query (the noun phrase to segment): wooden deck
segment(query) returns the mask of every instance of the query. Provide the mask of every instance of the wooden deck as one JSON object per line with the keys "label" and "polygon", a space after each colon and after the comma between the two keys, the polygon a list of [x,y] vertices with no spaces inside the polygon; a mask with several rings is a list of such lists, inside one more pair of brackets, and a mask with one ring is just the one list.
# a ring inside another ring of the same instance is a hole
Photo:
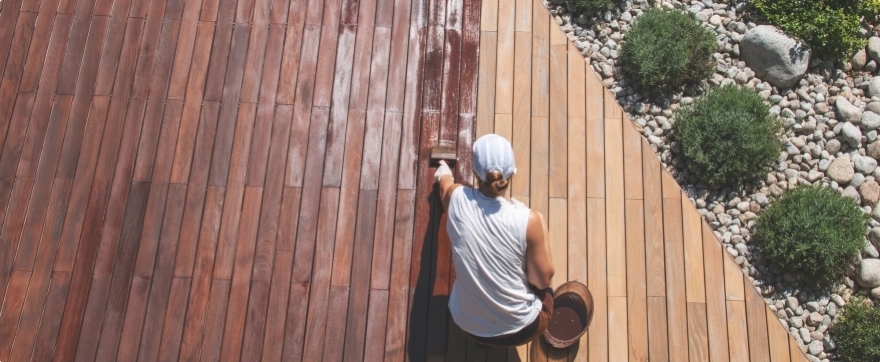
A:
{"label": "wooden deck", "polygon": [[[0,17],[0,361],[139,361],[212,360],[277,361],[528,360],[531,354],[549,360],[802,361],[802,355],[652,153],[537,0],[137,0],[3,0]],[[550,217],[559,284],[568,278],[587,282],[597,299],[596,317],[587,337],[570,351],[554,351],[541,345],[478,350],[448,318],[445,304],[454,277],[442,215],[435,206],[428,150],[434,144],[457,145],[461,155],[457,176],[468,175],[472,137],[493,131],[513,139],[520,169],[511,193]]]}

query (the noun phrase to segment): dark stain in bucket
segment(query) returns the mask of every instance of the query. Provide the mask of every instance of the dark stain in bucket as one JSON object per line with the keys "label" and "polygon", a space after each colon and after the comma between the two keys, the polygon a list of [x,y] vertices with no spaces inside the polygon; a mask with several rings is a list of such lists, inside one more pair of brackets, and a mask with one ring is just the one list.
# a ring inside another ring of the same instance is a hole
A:
{"label": "dark stain in bucket", "polygon": [[565,293],[555,298],[554,305],[554,310],[548,328],[549,333],[554,337],[560,340],[570,340],[577,337],[585,328],[587,321],[586,308],[584,303],[579,296],[573,293]]}

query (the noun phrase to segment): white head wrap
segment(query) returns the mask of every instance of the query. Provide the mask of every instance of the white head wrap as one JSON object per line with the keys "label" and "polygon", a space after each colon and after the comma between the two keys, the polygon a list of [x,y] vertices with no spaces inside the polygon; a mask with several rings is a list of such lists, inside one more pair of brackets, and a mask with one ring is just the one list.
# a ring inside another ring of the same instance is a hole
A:
{"label": "white head wrap", "polygon": [[475,173],[481,180],[485,180],[488,173],[496,171],[502,174],[504,179],[509,179],[516,171],[513,151],[510,143],[507,139],[495,134],[488,134],[479,138],[473,145],[473,168]]}

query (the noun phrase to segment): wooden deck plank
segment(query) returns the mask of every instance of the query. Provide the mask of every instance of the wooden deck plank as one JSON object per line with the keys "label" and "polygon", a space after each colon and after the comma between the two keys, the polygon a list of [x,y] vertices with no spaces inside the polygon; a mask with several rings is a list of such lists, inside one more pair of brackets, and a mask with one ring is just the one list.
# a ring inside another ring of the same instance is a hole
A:
{"label": "wooden deck plank", "polygon": [[[67,125],[72,98],[71,96],[60,96],[55,98],[52,107],[51,115],[48,116],[45,124],[51,130],[45,137],[48,145],[39,148],[39,164],[35,173],[35,180],[26,215],[19,239],[26,242],[19,242],[13,238],[12,243],[18,243],[13,266],[14,270],[33,270],[34,261],[37,256],[39,242],[50,205],[52,191],[54,187],[53,177],[59,161],[63,134]],[[65,195],[65,205],[67,200]]]}
{"label": "wooden deck plank", "polygon": [[749,352],[750,360],[755,362],[762,361],[770,361],[770,350],[766,309],[766,304],[761,296],[750,282],[745,281],[746,297],[745,303],[747,316],[749,347]]}
{"label": "wooden deck plank", "polygon": [[235,137],[232,148],[232,163],[229,167],[229,178],[226,183],[226,199],[223,210],[223,219],[220,229],[220,240],[217,245],[217,259],[214,265],[214,278],[231,279],[235,265],[236,255],[242,216],[246,217],[242,208],[242,204],[245,192],[244,178],[247,171],[247,165],[242,164],[248,159],[242,156],[250,147],[251,136],[253,124],[251,120],[254,116],[254,103],[244,103],[239,111],[239,122],[242,127],[236,127]]}
{"label": "wooden deck plank", "polygon": [[766,316],[767,319],[768,341],[770,349],[770,360],[774,362],[791,362],[790,350],[785,348],[791,339],[787,332],[778,321],[776,316],[769,308],[765,308]]}
{"label": "wooden deck plank", "polygon": [[[584,261],[588,255],[587,246],[587,207],[586,186],[587,182],[586,167],[585,118],[568,117],[568,158],[567,162],[568,172],[567,184],[568,188],[567,198],[568,204],[568,252],[567,256],[568,266],[568,280],[587,281],[587,266]],[[514,148],[522,147],[517,144]]]}
{"label": "wooden deck plank", "polygon": [[264,190],[263,205],[260,211],[252,279],[268,282],[272,280],[275,255],[279,243],[277,235],[279,230],[281,206],[283,194],[284,167],[289,139],[290,117],[292,113],[292,107],[281,105],[274,116],[273,133],[271,139],[267,164],[271,165],[267,173]]}
{"label": "wooden deck plank", "polygon": [[317,56],[318,61],[317,65],[315,87],[313,95],[313,106],[329,107],[333,90],[334,68],[336,64],[337,45],[339,38],[339,33],[341,29],[339,27],[340,0],[326,0],[318,3],[323,5],[323,18],[320,24],[322,25],[320,45]]}
{"label": "wooden deck plank", "polygon": [[205,316],[205,327],[201,342],[200,358],[205,360],[216,361],[220,359],[224,326],[228,304],[231,285],[230,279],[218,279],[214,278],[212,282],[209,302]]}
{"label": "wooden deck plank", "polygon": [[248,305],[253,267],[256,239],[263,193],[263,189],[258,187],[246,187],[242,210],[242,218],[238,232],[229,301],[226,313],[226,318],[221,355],[221,360],[237,360],[241,358],[245,329],[245,324],[248,314]]}
{"label": "wooden deck plank", "polygon": [[242,64],[246,53],[236,53],[231,51],[234,30],[233,26],[237,0],[220,0],[220,4],[215,24],[214,34],[210,51],[210,60],[208,64],[206,81],[204,90],[203,99],[209,101],[221,101],[224,90],[224,83],[226,79],[227,68],[230,56],[236,56],[242,59]]}
{"label": "wooden deck plank", "polygon": [[352,111],[349,115],[349,120],[347,130],[345,154],[340,194],[339,213],[335,245],[332,278],[332,286],[350,286],[352,250],[354,241],[357,216],[357,207],[363,145],[366,112],[360,111]]}
{"label": "wooden deck plank", "polygon": [[684,250],[685,278],[687,301],[690,303],[706,303],[705,277],[702,233],[702,219],[694,206],[684,194],[681,200],[682,207]]}
{"label": "wooden deck plank", "polygon": [[[197,251],[200,246],[196,243],[200,238],[200,231],[202,227],[203,219],[202,211],[206,204],[206,187],[211,148],[216,128],[217,113],[219,112],[219,104],[215,102],[206,102],[202,108],[202,120],[199,124],[199,129],[196,141],[196,153],[193,160],[197,167],[193,171],[188,192],[181,236],[177,259],[175,263],[175,275],[188,277],[193,275],[194,264],[197,257]],[[211,225],[219,231],[219,224]]]}
{"label": "wooden deck plank", "polygon": [[132,278],[136,256],[138,238],[142,231],[145,209],[151,184],[133,182],[131,186],[122,227],[117,246],[113,266],[113,271],[106,303],[101,313],[104,317],[104,321],[101,327],[97,353],[97,360],[114,360],[117,354],[124,320],[125,308],[130,295],[126,291],[132,288]]}
{"label": "wooden deck plank", "polygon": [[[325,325],[325,341],[342,336],[342,343],[344,343],[345,336],[346,320],[348,316],[348,311],[350,291],[350,287],[346,286],[337,286],[331,285],[328,297],[328,309],[335,312],[329,313]],[[333,348],[325,346],[322,358],[322,361],[343,361],[344,348]]]}
{"label": "wooden deck plank", "polygon": [[[241,121],[241,117],[246,113],[255,113],[255,108],[250,102],[239,105],[236,101],[240,98],[241,85],[245,63],[245,57],[251,29],[249,25],[238,25],[233,29],[232,42],[222,93],[220,111],[214,145],[208,184],[217,186],[226,184],[238,186],[232,175],[232,163],[241,159],[232,158],[235,136],[239,133],[238,129],[240,122],[253,128],[253,121]],[[249,118],[251,120],[255,117],[251,114]],[[207,100],[209,95],[205,94]]]}
{"label": "wooden deck plank", "polygon": [[529,194],[530,206],[533,210],[540,212],[546,216],[549,211],[549,193],[550,175],[549,171],[550,147],[550,126],[548,117],[532,117],[530,141],[531,145],[530,149],[531,153],[530,188]]}
{"label": "wooden deck plank", "polygon": [[644,211],[644,204],[642,200],[625,200],[626,263],[626,292],[629,347],[629,361],[647,361],[649,356],[648,337],[648,325],[646,283],[646,262]]}
{"label": "wooden deck plank", "polygon": [[[495,115],[495,91],[497,59],[497,32],[483,30],[480,36],[480,75],[478,84],[477,111],[476,136],[479,137],[486,134],[493,133],[493,127]],[[493,1],[491,0],[482,2],[486,4]],[[483,12],[487,11],[484,7]]]}
{"label": "wooden deck plank", "polygon": [[796,341],[790,339],[789,342],[790,356],[792,362],[803,362],[808,360],[805,356],[805,352],[801,350]]}
{"label": "wooden deck plank", "polygon": [[[119,239],[123,228],[126,204],[132,185],[129,181],[135,152],[134,148],[143,119],[143,112],[144,100],[132,100],[124,119],[124,126],[120,135],[113,137],[104,137],[104,139],[113,138],[109,143],[114,146],[108,151],[102,146],[98,167],[96,171],[96,179],[112,179],[110,199],[104,221],[95,269],[95,273],[112,273]],[[111,100],[109,119],[114,109],[114,102]],[[116,102],[117,108],[124,109],[125,105],[119,106],[125,102]],[[99,171],[104,171],[106,177],[98,177]],[[119,123],[123,123],[120,119]]]}
{"label": "wooden deck plank", "polygon": [[550,209],[547,218],[553,263],[555,272],[553,280],[552,287],[555,289],[570,279],[568,272],[568,226],[569,222],[568,213],[568,203],[566,199],[562,198],[551,198],[549,205]]}
{"label": "wooden deck plank", "polygon": [[687,316],[688,336],[688,347],[689,357],[691,361],[710,361],[709,350],[708,331],[709,327],[707,323],[707,312],[705,303],[693,302],[688,302]]}
{"label": "wooden deck plank", "polygon": [[[168,26],[163,26],[156,61],[157,65],[152,77],[147,108],[145,118],[149,120],[163,118],[162,128],[166,122],[172,122],[174,130],[168,130],[165,135],[161,135],[160,122],[148,122],[144,125],[134,172],[133,181],[146,181],[152,179],[152,173],[156,163],[162,162],[167,164],[168,171],[161,170],[161,179],[167,182],[170,178],[171,164],[163,160],[159,162],[157,152],[161,152],[165,158],[169,152],[166,148],[170,148],[172,153],[176,143],[176,135],[182,114],[183,102],[177,101],[166,101],[168,83],[170,79],[171,63],[179,29],[179,23],[169,21]],[[165,142],[169,142],[168,138],[175,139],[171,145],[165,144],[163,148],[158,148],[161,136]],[[174,107],[170,112],[165,112],[166,104]],[[173,132],[170,136],[167,132]],[[169,156],[173,159],[173,153]]]}
{"label": "wooden deck plank", "polygon": [[516,14],[515,0],[497,0],[497,57],[495,89],[495,114],[513,114],[514,73],[515,49],[515,12]]}
{"label": "wooden deck plank", "polygon": [[588,286],[593,294],[594,304],[594,315],[599,316],[591,322],[589,334],[589,361],[609,361],[609,340],[609,322],[607,318],[602,318],[603,315],[607,316],[608,306],[607,298],[606,239],[605,227],[606,223],[605,212],[605,199],[587,198],[587,229],[588,233],[587,248]]}
{"label": "wooden deck plank", "polygon": [[390,112],[385,114],[385,124],[382,145],[382,166],[380,170],[378,198],[377,200],[372,263],[370,284],[372,289],[388,289],[390,281],[393,239],[398,175],[399,152],[401,132],[400,128],[402,119],[402,113]]}
{"label": "wooden deck plank", "polygon": [[[82,77],[79,73],[88,73],[87,69],[97,70],[97,62],[87,62],[86,57],[95,57],[101,54],[95,47],[100,47],[106,34],[107,17],[99,16],[92,16],[95,2],[91,1],[76,2],[76,9],[70,31],[70,35],[62,63],[62,67],[56,85],[56,94],[74,94],[78,77]],[[85,78],[94,81],[94,76]]]}
{"label": "wooden deck plank", "polygon": [[[440,142],[459,142],[458,131],[459,115],[463,113],[469,113],[464,110],[465,106],[460,102],[460,95],[462,56],[462,41],[463,1],[452,1],[445,5],[445,27],[443,37],[443,45],[442,76],[441,81],[442,89],[440,107],[441,119]],[[423,103],[423,111],[431,108],[432,102],[428,101]],[[430,60],[431,38],[429,38],[428,48],[429,52],[426,62]],[[431,95],[429,90],[426,94]]]}
{"label": "wooden deck plank", "polygon": [[177,359],[180,348],[184,325],[186,306],[188,299],[188,293],[191,282],[191,278],[183,278],[173,277],[169,299],[167,312],[164,318],[164,326],[158,352],[158,360],[167,361]]}
{"label": "wooden deck plank", "polygon": [[[549,54],[550,88],[550,98],[554,100],[554,104],[549,113],[549,163],[549,197],[565,197],[567,193],[567,140],[568,124],[567,105],[567,85],[568,73],[567,48],[565,44],[551,45]],[[551,33],[562,31],[553,26]]]}
{"label": "wooden deck plank", "polygon": [[663,199],[663,213],[664,235],[667,297],[669,350],[671,360],[686,360],[688,356],[688,339],[686,295],[680,292],[686,288],[685,275],[685,267],[682,228],[682,212],[680,199]]}
{"label": "wooden deck plank", "polygon": [[[175,183],[184,183],[189,179],[193,158],[194,148],[197,144],[197,131],[201,126],[200,117],[203,105],[202,101],[210,51],[210,44],[214,34],[213,24],[209,22],[203,22],[199,24],[196,36],[198,46],[194,50],[192,61],[192,71],[188,73],[184,110],[180,127],[171,180]],[[172,87],[169,91],[169,98],[173,98]],[[173,70],[177,71],[177,59]],[[172,73],[172,84],[174,84],[174,73]],[[211,140],[213,145],[213,134]],[[216,122],[216,117],[212,123]]]}
{"label": "wooden deck plank", "polygon": [[[166,0],[156,0],[158,1],[141,2],[144,6],[143,13],[136,17],[147,17],[144,26],[143,35],[139,46],[137,59],[133,69],[134,78],[132,84],[131,96],[139,98],[148,98],[152,86],[161,87],[165,87],[159,82],[152,84],[154,70],[157,65],[159,41],[161,40],[160,33],[163,27],[163,17],[166,6]],[[171,64],[166,60],[167,66]],[[134,6],[130,10],[135,11]],[[146,9],[148,3],[149,10]]]}
{"label": "wooden deck plank", "polygon": [[[13,271],[14,251],[17,243],[12,242],[13,235],[20,235],[22,225],[24,222],[24,216],[28,202],[28,198],[33,188],[34,183],[32,178],[26,178],[24,179],[18,179],[13,186],[9,206],[8,217],[4,222],[2,233],[0,233],[0,239],[5,250],[2,261],[3,270],[0,274],[0,291],[5,299]],[[7,332],[14,333],[14,330]]]}
{"label": "wooden deck plank", "polygon": [[[359,194],[357,223],[353,248],[353,256],[351,264],[351,287],[348,297],[348,311],[344,331],[345,339],[343,355],[354,360],[363,360],[365,342],[364,337],[366,330],[370,281],[372,260],[374,252],[373,248],[375,241],[376,212],[378,192],[362,190]],[[328,335],[325,339],[325,344],[333,337]]]}
{"label": "wooden deck plank", "polygon": [[[312,40],[312,35],[308,38],[305,37],[306,32],[305,21],[305,1],[294,1],[290,3],[290,9],[287,16],[287,25],[278,87],[277,102],[280,104],[293,104],[295,96],[296,89],[295,85],[299,82],[298,76],[301,63],[301,54],[305,54],[309,57],[317,53],[302,52],[305,45],[310,44],[303,41],[308,40]],[[310,30],[309,33],[313,33],[315,30]],[[308,29],[314,29],[313,27],[309,27]]]}
{"label": "wooden deck plank", "polygon": [[649,356],[650,360],[657,360],[664,361],[669,360],[668,327],[667,314],[666,296],[652,296],[648,295],[647,300],[648,330]]}
{"label": "wooden deck plank", "polygon": [[629,342],[627,302],[627,296],[608,296],[608,317],[609,332],[608,341],[609,361],[624,361],[628,360],[630,351]]}
{"label": "wooden deck plank", "polygon": [[352,63],[352,71],[350,88],[349,93],[349,109],[362,110],[366,110],[370,80],[371,62],[372,58],[373,44],[376,0],[361,1],[358,8],[358,22],[354,53]]}
{"label": "wooden deck plank", "polygon": [[[139,343],[140,347],[138,354],[138,359],[154,360],[158,358],[164,326],[166,313],[169,309],[171,295],[174,290],[173,274],[179,236],[186,197],[186,186],[177,184],[169,186],[168,194],[163,218],[157,258],[153,275],[153,284],[150,290],[148,303],[144,318],[145,322]],[[171,323],[178,324],[176,320]]]}
{"label": "wooden deck plank", "polygon": [[730,361],[750,361],[749,343],[750,339],[748,332],[746,308],[745,301],[737,300],[728,300],[726,303],[727,308],[728,328],[729,335]]}
{"label": "wooden deck plank", "polygon": [[723,262],[725,287],[726,293],[726,300],[731,301],[744,301],[745,299],[744,274],[740,268],[729,254],[724,254]]}
{"label": "wooden deck plank", "polygon": [[708,331],[709,345],[709,361],[715,361],[726,362],[730,359],[726,309],[724,263],[724,251],[707,224],[703,223],[702,227],[703,241],[703,253],[705,273],[705,281],[707,316],[707,320],[710,327]]}
{"label": "wooden deck plank", "polygon": [[42,347],[34,350],[33,360],[48,360],[52,359],[56,350],[57,339],[63,314],[64,308],[57,307],[64,305],[69,292],[70,272],[53,272],[46,303],[47,306],[54,306],[45,310],[40,322],[39,331],[36,338],[35,345]]}
{"label": "wooden deck plank", "polygon": [[[71,16],[66,14],[59,14],[55,19],[55,23],[49,23],[51,34],[40,34],[48,43],[42,55],[29,56],[29,61],[39,56],[38,63],[43,67],[35,70],[27,68],[34,62],[26,63],[24,71],[24,77],[18,90],[20,93],[35,92],[38,85],[42,85],[34,102],[34,111],[31,118],[18,166],[17,176],[33,176],[36,171],[41,149],[49,131],[49,138],[59,131],[57,126],[47,129],[50,116],[50,110],[54,112],[57,102],[53,102],[55,84],[61,64],[61,58],[53,56],[45,57],[45,52],[50,51],[54,54],[63,53],[67,40],[67,31],[70,27]],[[62,135],[65,128],[60,128],[62,133],[56,136],[51,142],[58,142],[57,147],[61,148]],[[62,97],[65,101],[69,112],[71,97]],[[37,74],[32,78],[28,78],[28,75]],[[33,49],[34,43],[30,43]],[[49,143],[45,145],[55,146]],[[24,88],[28,86],[32,89]]]}
{"label": "wooden deck plank", "polygon": [[586,80],[586,92],[587,96],[586,105],[586,121],[587,165],[587,196],[591,198],[604,198],[606,193],[605,186],[605,165],[604,106],[601,98],[604,94],[604,88],[596,77],[587,75]]}
{"label": "wooden deck plank", "polygon": [[321,189],[320,209],[315,237],[323,242],[316,243],[314,255],[315,270],[312,274],[310,279],[309,304],[304,347],[302,359],[307,361],[312,360],[319,360],[323,354],[325,344],[324,323],[327,319],[328,309],[327,303],[330,284],[330,266],[332,262],[333,243],[328,241],[334,239],[336,220],[336,206],[339,197],[338,188],[328,188]]}
{"label": "wooden deck plank", "polygon": [[64,315],[62,319],[55,354],[56,358],[70,360],[74,358],[77,351],[77,344],[84,319],[91,287],[92,273],[100,237],[101,224],[109,195],[109,182],[99,182],[92,183],[88,205],[86,209],[81,238],[72,271],[68,297],[64,307]]}
{"label": "wooden deck plank", "polygon": [[[529,196],[530,189],[531,153],[530,131],[531,113],[531,85],[532,59],[531,55],[532,45],[531,33],[516,31],[515,37],[513,96],[513,105],[512,116],[513,128],[511,143],[516,145],[514,149],[514,157],[518,166],[517,177],[512,180],[511,193],[514,197]],[[517,15],[524,10],[517,5]],[[481,128],[480,119],[477,120],[477,128]],[[487,40],[481,38],[481,44]],[[529,24],[529,32],[531,29],[531,24]]]}
{"label": "wooden deck plank", "polygon": [[404,357],[408,314],[407,306],[410,293],[408,280],[409,280],[413,233],[413,211],[416,193],[412,190],[398,190],[395,223],[394,242],[391,263],[392,267],[389,288],[388,320],[386,325],[385,350],[385,360],[396,361],[402,361]]}
{"label": "wooden deck plank", "polygon": [[346,134],[346,126],[349,110],[348,106],[350,87],[352,75],[352,62],[356,30],[354,25],[345,25],[340,27],[336,67],[334,71],[332,102],[329,125],[327,147],[327,154],[325,158],[324,185],[339,187],[341,183]]}
{"label": "wooden deck plank", "polygon": [[207,188],[204,200],[204,207],[205,213],[202,219],[198,236],[198,246],[196,251],[185,321],[179,354],[179,358],[183,360],[198,360],[206,321],[206,312],[208,308],[214,264],[221,218],[224,205],[224,188],[212,186]]}
{"label": "wooden deck plank", "polygon": [[394,10],[391,29],[391,48],[389,62],[388,84],[386,94],[386,111],[403,112],[405,108],[406,90],[406,81],[407,63],[410,34],[410,28],[409,28],[411,9],[411,1],[403,0],[396,0],[394,3]]}
{"label": "wooden deck plank", "polygon": [[276,277],[271,280],[266,317],[265,333],[261,353],[262,361],[280,361],[283,348],[284,336],[284,329],[286,322],[287,307],[290,288],[290,272],[293,256],[291,251],[276,251],[275,256],[273,273]]}
{"label": "wooden deck plank", "polygon": [[627,295],[627,286],[626,229],[625,200],[624,185],[625,181],[623,155],[623,124],[621,118],[608,118],[608,113],[606,109],[604,140],[605,152],[605,178],[606,218],[608,278],[608,295],[618,297]]}
{"label": "wooden deck plank", "polygon": [[2,343],[0,343],[0,358],[8,359],[14,341],[15,328],[18,324],[18,318],[23,307],[28,284],[32,273],[28,271],[13,271],[10,278],[8,297],[4,300],[3,304],[4,313],[0,320],[0,325],[4,326],[0,332]]}
{"label": "wooden deck plank", "polygon": [[[249,44],[245,63],[244,72],[241,89],[240,102],[252,103],[256,103],[258,100],[261,83],[264,64],[266,64],[265,55],[272,50],[268,48],[269,24],[270,0],[258,0],[254,1],[240,1],[237,16],[237,23],[247,19],[252,25],[252,30],[250,34]],[[246,4],[251,5],[250,14],[243,14],[249,11],[242,6]]]}
{"label": "wooden deck plank", "polygon": [[[18,323],[18,327],[14,334],[14,344],[8,358],[12,360],[30,360],[33,354],[38,331],[47,302],[52,274],[52,269],[59,243],[68,200],[73,181],[60,179],[54,182],[45,218],[45,222],[39,241],[39,245],[31,271],[31,276]],[[15,328],[14,322],[2,327]],[[49,309],[53,308],[49,304]]]}
{"label": "wooden deck plank", "polygon": [[[71,112],[72,124],[66,129],[65,141],[62,150],[62,157],[59,162],[56,178],[75,178],[79,180],[91,180],[96,172],[96,168],[110,102],[109,97],[74,96],[74,104]],[[92,137],[82,137],[83,133]]]}
{"label": "wooden deck plank", "polygon": [[543,3],[538,2],[533,2],[532,47],[532,87],[531,106],[532,116],[549,117],[550,76],[549,72],[550,44],[550,14],[546,13]]}
{"label": "wooden deck plank", "polygon": [[37,14],[31,13],[23,13],[18,18],[9,51],[9,56],[6,60],[2,82],[0,82],[0,95],[3,95],[0,109],[4,112],[0,116],[4,121],[8,120],[11,114],[13,102],[16,100],[16,94],[22,75],[21,73],[27,59],[26,54],[35,29],[34,29]]}

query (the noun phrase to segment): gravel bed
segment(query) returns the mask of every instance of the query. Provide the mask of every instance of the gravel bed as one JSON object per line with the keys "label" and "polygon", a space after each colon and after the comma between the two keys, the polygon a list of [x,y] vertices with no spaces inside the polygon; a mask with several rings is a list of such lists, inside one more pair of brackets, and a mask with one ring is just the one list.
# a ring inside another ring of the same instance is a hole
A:
{"label": "gravel bed", "polygon": [[[757,287],[769,305],[812,361],[835,361],[835,343],[826,330],[854,293],[865,293],[875,301],[880,301],[880,209],[880,168],[876,162],[880,157],[880,77],[877,73],[880,60],[880,27],[863,26],[862,35],[870,44],[847,62],[824,62],[808,58],[803,61],[800,80],[785,80],[781,74],[765,74],[767,67],[749,58],[754,46],[748,38],[766,35],[769,27],[761,26],[746,2],[739,0],[709,0],[684,2],[661,0],[626,1],[613,10],[593,14],[577,13],[563,0],[543,0],[555,19],[634,121],[643,129],[643,134],[668,171],[672,173],[738,264]],[[678,155],[678,145],[670,139],[675,109],[692,103],[708,90],[731,82],[756,90],[784,122],[786,129],[785,151],[781,153],[775,168],[766,178],[744,186],[711,188],[690,176],[684,162]],[[765,261],[750,243],[751,231],[758,213],[785,190],[819,183],[833,187],[844,195],[855,199],[872,218],[862,254],[852,263],[851,275],[830,288],[821,288],[796,282],[792,276]],[[688,10],[717,35],[716,72],[701,84],[663,93],[642,91],[615,66],[621,43],[634,20],[650,7]],[[761,75],[749,67],[747,60],[758,69]]]}

